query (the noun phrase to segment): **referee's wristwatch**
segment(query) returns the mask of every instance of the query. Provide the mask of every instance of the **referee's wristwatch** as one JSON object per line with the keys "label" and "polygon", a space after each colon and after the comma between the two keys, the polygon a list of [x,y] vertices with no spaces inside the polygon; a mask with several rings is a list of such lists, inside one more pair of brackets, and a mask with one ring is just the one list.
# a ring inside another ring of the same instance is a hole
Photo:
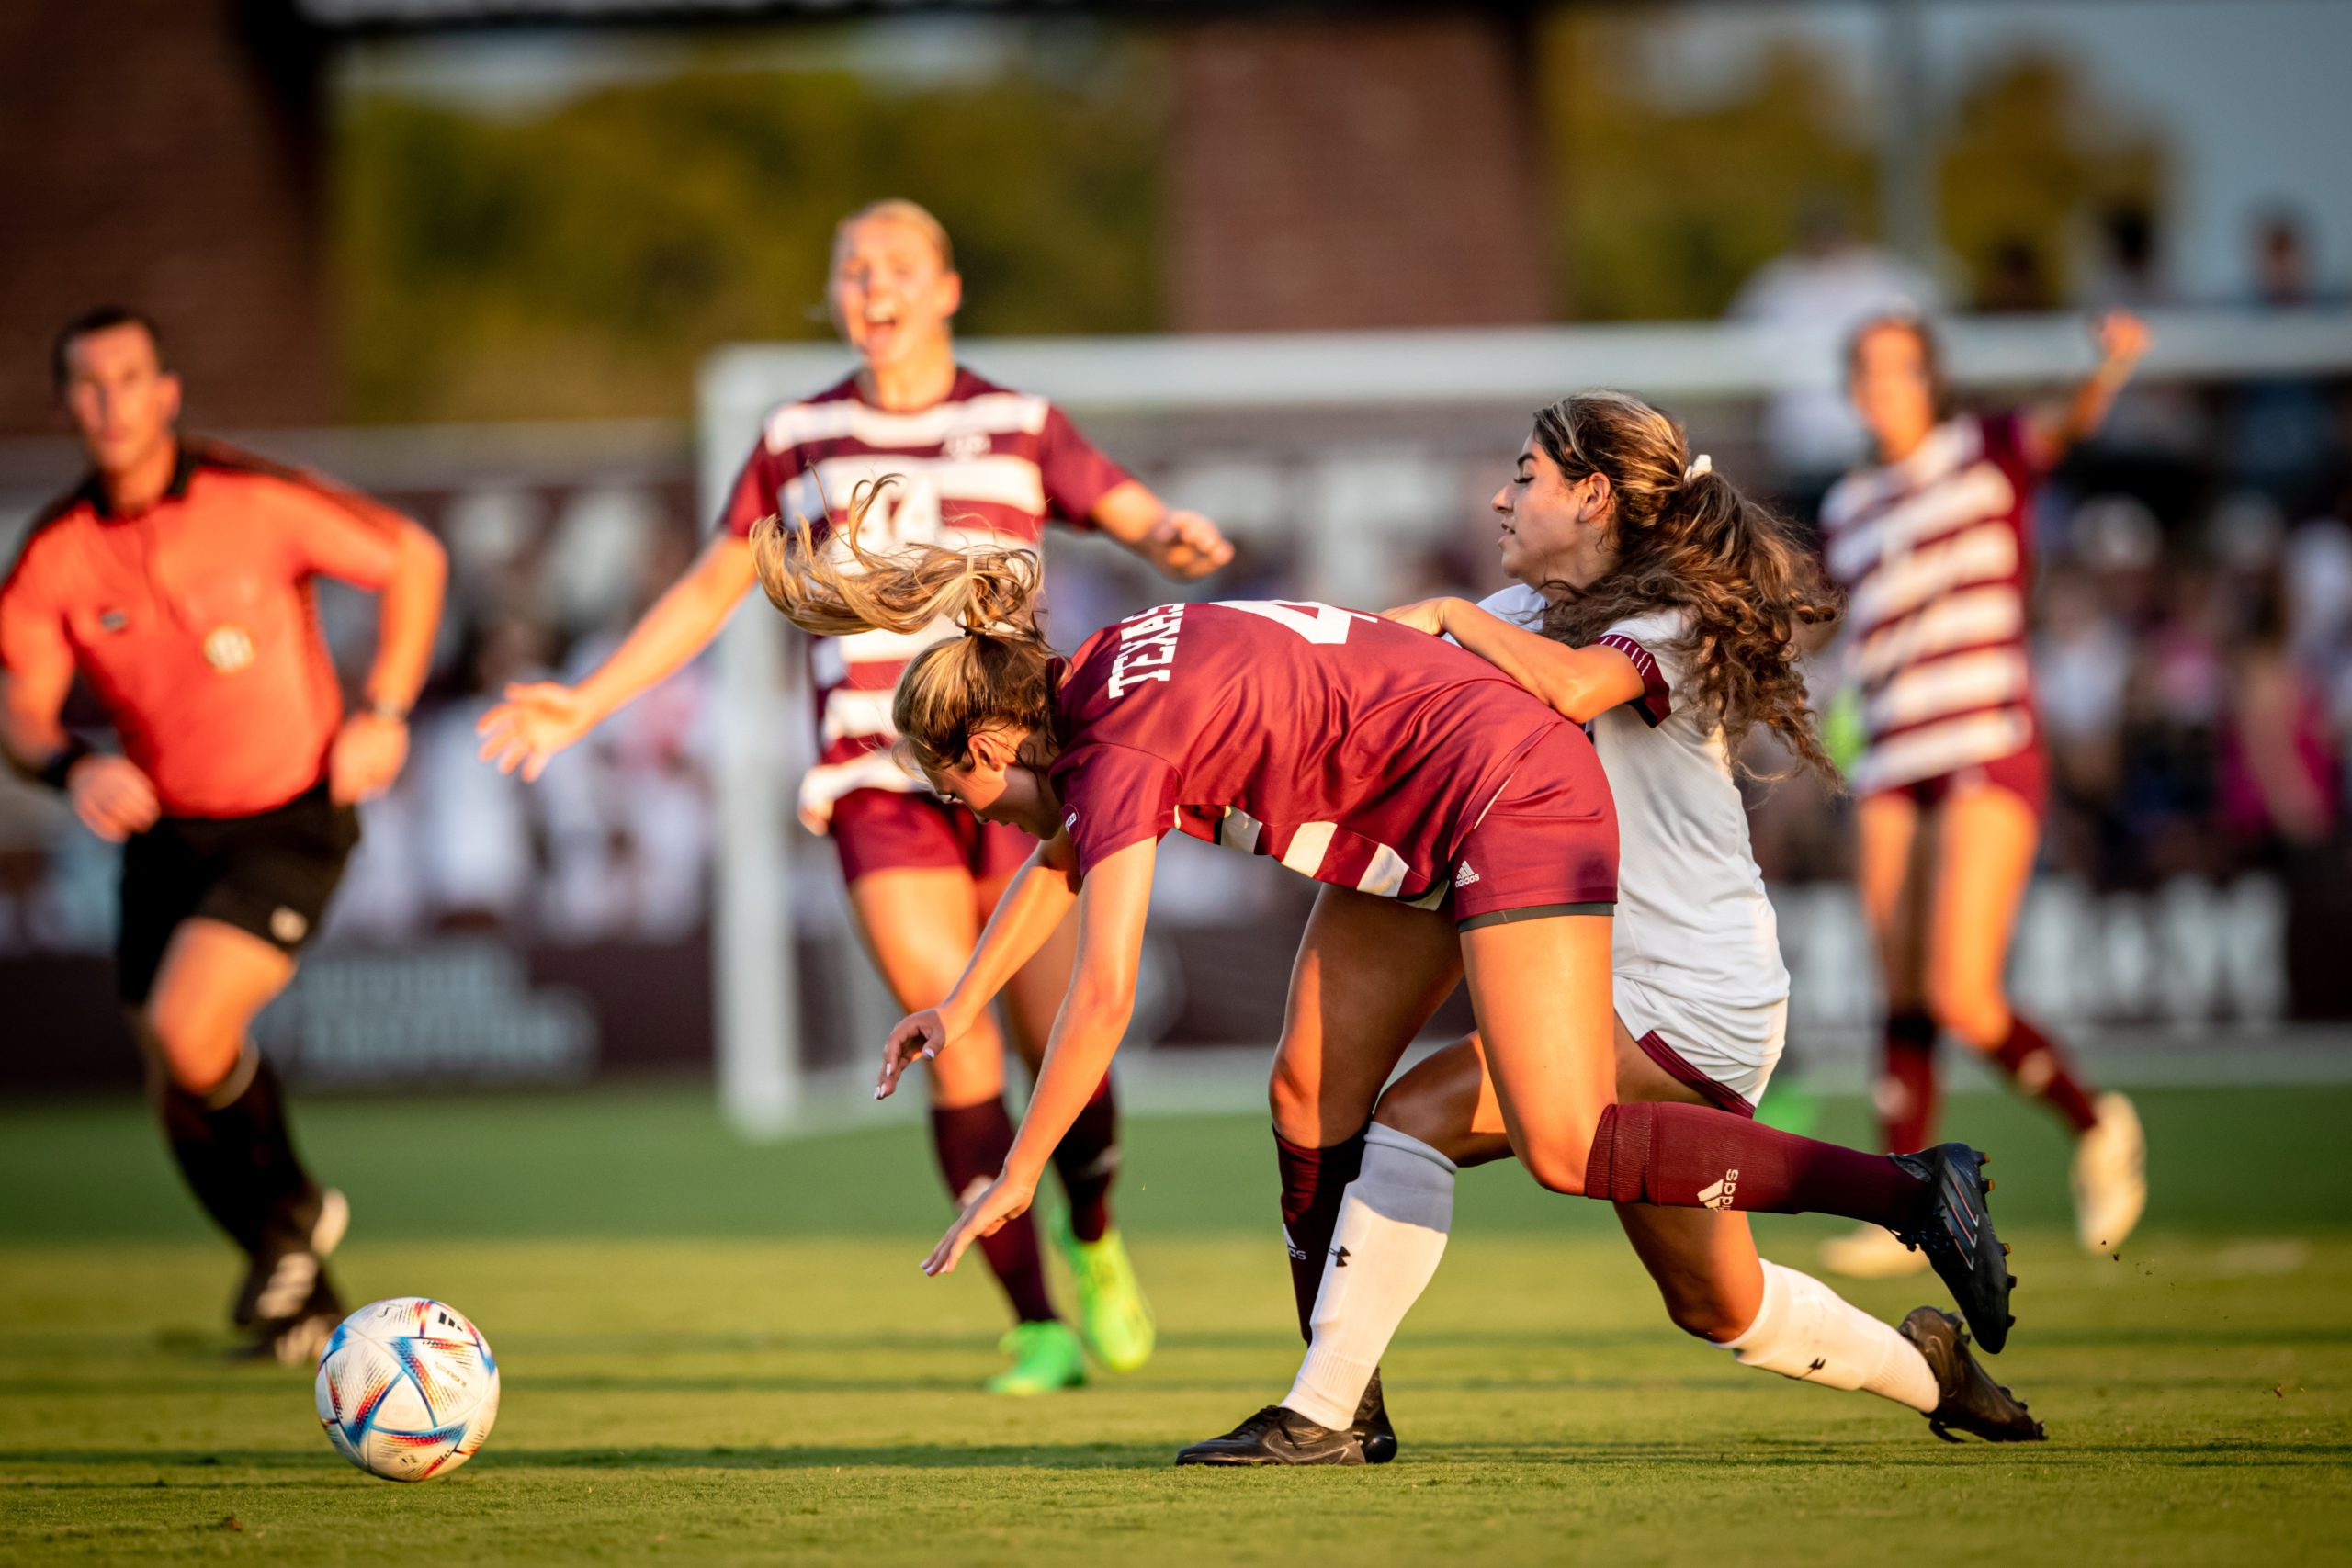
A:
{"label": "referee's wristwatch", "polygon": [[369,716],[401,725],[407,724],[411,709],[407,706],[378,699],[368,702],[361,711]]}

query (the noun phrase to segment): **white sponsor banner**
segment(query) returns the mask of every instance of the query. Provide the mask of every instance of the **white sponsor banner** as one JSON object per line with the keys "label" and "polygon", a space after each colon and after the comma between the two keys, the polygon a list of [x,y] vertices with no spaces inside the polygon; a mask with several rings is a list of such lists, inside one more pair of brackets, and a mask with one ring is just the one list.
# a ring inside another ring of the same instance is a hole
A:
{"label": "white sponsor banner", "polygon": [[[2268,876],[2252,875],[2223,885],[2183,875],[2149,893],[2097,894],[2071,877],[2047,876],[2036,881],[2019,915],[2008,971],[2013,1001],[2036,1021],[2062,1029],[2139,1024],[2191,1033],[2217,1025],[2266,1025],[2282,1019],[2289,1000],[2285,947],[2288,900],[2284,887]],[[1771,888],[1784,960],[1792,976],[1790,1038],[1876,1031],[1881,1014],[1881,987],[1869,931],[1851,886],[1842,883],[1786,884]]]}

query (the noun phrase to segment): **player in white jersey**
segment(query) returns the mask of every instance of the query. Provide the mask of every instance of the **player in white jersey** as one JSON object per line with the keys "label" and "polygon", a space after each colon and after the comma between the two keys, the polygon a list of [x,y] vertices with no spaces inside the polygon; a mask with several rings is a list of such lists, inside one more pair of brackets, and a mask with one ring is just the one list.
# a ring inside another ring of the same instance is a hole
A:
{"label": "player in white jersey", "polygon": [[[704,552],[603,665],[575,685],[543,682],[513,687],[481,722],[484,757],[529,779],[605,716],[695,656],[716,635],[755,580],[750,533],[762,517],[806,519],[824,536],[862,500],[855,525],[864,545],[1038,545],[1048,520],[1103,531],[1175,579],[1199,578],[1230,559],[1231,550],[1207,518],[1169,510],[1149,490],[1090,446],[1050,402],[990,384],[956,363],[950,323],[962,297],[947,234],[926,210],[893,200],[853,212],[836,230],[829,299],[837,327],[862,362],[854,377],[771,413]],[[1001,889],[1035,845],[1028,836],[952,809],[891,761],[890,694],[908,659],[956,629],[944,622],[915,633],[867,631],[812,642],[821,753],[801,784],[801,818],[832,842],[842,862],[854,922],[901,1007],[917,1011],[946,995]],[[1079,1289],[1077,1333],[1058,1319],[1049,1298],[1035,1226],[1025,1218],[991,1236],[985,1252],[1016,1319],[1004,1343],[1014,1363],[989,1384],[997,1393],[1035,1393],[1083,1381],[1081,1342],[1114,1371],[1139,1366],[1153,1348],[1154,1327],[1107,1203],[1118,1159],[1116,1111],[1107,1077],[1055,1156],[1069,1207],[1058,1234]],[[933,1077],[932,1141],[951,1197],[993,1178],[1014,1134],[1004,1100],[1003,1043],[990,1018],[951,1069]],[[1006,1019],[1034,1068],[1068,982],[1070,948],[1064,931],[1007,988]]]}
{"label": "player in white jersey", "polygon": [[[1951,412],[1933,333],[1916,317],[1883,317],[1863,324],[1849,345],[1849,393],[1877,447],[1873,459],[1841,479],[1823,502],[1824,553],[1829,570],[1852,594],[1845,637],[1859,682],[1864,748],[1854,766],[1860,891],[1876,938],[1887,1003],[1876,1100],[1885,1148],[1915,1148],[1933,1136],[1939,1097],[1936,1043],[1947,1030],[2061,1119],[2075,1140],[2073,1178],[2080,1244],[2092,1252],[2112,1253],[2134,1226],[2145,1204],[2144,1143],[2132,1101],[2088,1084],[2061,1044],[2012,1008],[2002,979],[2016,915],[2033,872],[2048,784],[2028,654],[2032,496],[2043,474],[2100,423],[2145,348],[2149,334],[2137,319],[2117,312],[2098,323],[2098,366],[2064,409],[1979,414]],[[1911,1271],[1918,1261],[1874,1226],[1826,1243],[1822,1258],[1832,1270],[1867,1277]]]}
{"label": "player in white jersey", "polygon": [[[1542,410],[1510,480],[1495,496],[1502,565],[1519,582],[1476,605],[1442,598],[1389,612],[1390,617],[1461,642],[1590,731],[1617,807],[1621,866],[1611,953],[1620,1100],[1700,1103],[1750,1117],[1784,1043],[1788,981],[1736,776],[1733,746],[1752,723],[1764,722],[1815,769],[1835,773],[1815,737],[1796,662],[1802,628],[1836,619],[1839,601],[1782,522],[1745,500],[1657,409],[1623,393],[1592,391]],[[1458,1168],[1510,1156],[1500,1108],[1476,1035],[1437,1053],[1382,1094],[1325,1254],[1311,1312],[1313,1339],[1291,1393],[1227,1435],[1185,1450],[1179,1463],[1378,1462],[1394,1451],[1393,1431],[1368,1428],[1362,1407],[1382,1352],[1442,1256]],[[1815,1279],[1758,1258],[1746,1215],[1732,1209],[1742,1171],[1724,1171],[1720,1204],[1699,1210],[1619,1203],[1619,1218],[1679,1325],[1761,1369],[1837,1388],[1867,1390],[1922,1411],[1940,1436],[1957,1428],[1994,1440],[2037,1440],[2041,1425],[1977,1367],[1957,1318],[1924,1306],[1895,1329],[1856,1310]]]}

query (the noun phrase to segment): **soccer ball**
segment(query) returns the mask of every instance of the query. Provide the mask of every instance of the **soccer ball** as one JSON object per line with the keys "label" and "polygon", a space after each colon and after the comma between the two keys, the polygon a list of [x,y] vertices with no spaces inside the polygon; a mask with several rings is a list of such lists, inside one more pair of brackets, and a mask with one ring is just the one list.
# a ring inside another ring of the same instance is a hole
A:
{"label": "soccer ball", "polygon": [[478,1451],[492,1427],[499,1405],[500,1376],[495,1359],[479,1330],[458,1310],[430,1298],[392,1298],[370,1303],[351,1314],[334,1332],[322,1357],[314,1384],[316,1413],[333,1447],[355,1465],[380,1478],[412,1483],[448,1474]]}

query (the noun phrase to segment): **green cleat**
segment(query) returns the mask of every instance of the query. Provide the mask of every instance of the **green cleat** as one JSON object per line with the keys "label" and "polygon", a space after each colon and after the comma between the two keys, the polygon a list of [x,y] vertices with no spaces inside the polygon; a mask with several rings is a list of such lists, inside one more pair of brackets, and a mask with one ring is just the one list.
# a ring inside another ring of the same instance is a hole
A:
{"label": "green cleat", "polygon": [[994,1394],[1034,1395],[1082,1385],[1087,1378],[1079,1337],[1069,1326],[1057,1320],[1020,1322],[1001,1339],[999,1348],[1015,1359],[1012,1366],[987,1382],[984,1388]]}
{"label": "green cleat", "polygon": [[1079,1332],[1087,1348],[1105,1369],[1121,1372],[1137,1370],[1149,1359],[1156,1343],[1156,1325],[1117,1229],[1109,1229],[1097,1242],[1077,1240],[1065,1221],[1055,1235],[1073,1272],[1077,1291]]}

